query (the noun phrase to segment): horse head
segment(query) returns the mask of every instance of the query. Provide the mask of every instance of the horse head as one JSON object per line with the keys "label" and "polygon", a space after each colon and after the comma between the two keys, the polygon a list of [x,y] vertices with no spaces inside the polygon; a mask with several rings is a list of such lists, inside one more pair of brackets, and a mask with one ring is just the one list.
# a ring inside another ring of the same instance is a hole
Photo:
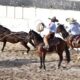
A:
{"label": "horse head", "polygon": [[28,39],[31,40],[32,39],[35,43],[36,44],[42,43],[43,41],[43,39],[40,34],[39,34],[35,31],[34,30],[30,30],[28,34]]}
{"label": "horse head", "polygon": [[57,28],[57,31],[55,32],[59,33],[63,31],[64,29],[64,25],[63,24],[59,24]]}
{"label": "horse head", "polygon": [[63,38],[65,39],[66,38],[70,35],[69,34],[66,30],[64,25],[63,24],[59,24],[56,31],[57,33],[61,33]]}

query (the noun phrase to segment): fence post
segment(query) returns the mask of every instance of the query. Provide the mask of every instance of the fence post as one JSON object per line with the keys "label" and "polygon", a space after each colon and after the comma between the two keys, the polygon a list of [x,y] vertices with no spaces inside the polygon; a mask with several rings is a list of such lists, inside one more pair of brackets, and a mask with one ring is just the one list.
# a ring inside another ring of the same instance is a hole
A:
{"label": "fence post", "polygon": [[8,9],[7,11],[7,5],[6,8],[6,16],[7,18],[7,13]]}
{"label": "fence post", "polygon": [[24,5],[22,5],[22,19],[24,19]]}
{"label": "fence post", "polygon": [[15,9],[16,7],[14,5],[14,20],[15,18]]}

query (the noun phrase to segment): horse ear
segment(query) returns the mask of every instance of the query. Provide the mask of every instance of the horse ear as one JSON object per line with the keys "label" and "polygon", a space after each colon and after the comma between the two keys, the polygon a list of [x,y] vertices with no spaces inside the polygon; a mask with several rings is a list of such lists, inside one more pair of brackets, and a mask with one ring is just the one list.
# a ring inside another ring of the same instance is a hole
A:
{"label": "horse ear", "polygon": [[29,30],[32,31],[32,29]]}
{"label": "horse ear", "polygon": [[60,23],[56,24],[59,25],[60,25]]}

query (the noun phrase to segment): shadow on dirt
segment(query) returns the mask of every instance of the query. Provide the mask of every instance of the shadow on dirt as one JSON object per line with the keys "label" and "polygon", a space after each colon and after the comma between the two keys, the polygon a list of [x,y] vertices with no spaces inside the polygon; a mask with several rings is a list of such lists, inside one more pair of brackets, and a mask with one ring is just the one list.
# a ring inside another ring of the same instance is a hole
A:
{"label": "shadow on dirt", "polygon": [[[39,65],[40,61],[39,60],[33,59],[16,59],[14,60],[6,60],[0,61],[0,67],[3,68],[18,67],[20,67],[24,65],[26,66],[30,64],[38,63]],[[68,64],[71,65],[72,70],[74,67],[75,69],[78,68],[76,69],[80,68],[80,64],[74,65],[76,64]],[[58,60],[53,60],[51,61],[46,61],[46,63],[49,63],[54,65],[55,62],[57,65]]]}
{"label": "shadow on dirt", "polygon": [[[35,59],[16,59],[14,60],[6,60],[0,61],[0,67],[8,68],[13,67],[21,67],[22,65],[26,65],[27,67],[28,64],[39,63],[40,63],[40,61]],[[46,63],[51,62],[55,62],[53,61],[57,62],[59,60],[55,60],[51,61],[46,61]]]}
{"label": "shadow on dirt", "polygon": [[13,60],[8,60],[0,61],[0,67],[6,67],[4,68],[15,67],[22,67],[20,66],[25,65],[33,63],[39,63],[39,61],[28,59],[17,59]]}

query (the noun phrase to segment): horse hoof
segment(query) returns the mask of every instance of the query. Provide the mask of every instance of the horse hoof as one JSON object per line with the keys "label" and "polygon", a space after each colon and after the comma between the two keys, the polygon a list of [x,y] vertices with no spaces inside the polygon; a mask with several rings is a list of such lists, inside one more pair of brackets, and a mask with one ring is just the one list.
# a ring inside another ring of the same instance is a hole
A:
{"label": "horse hoof", "polygon": [[38,67],[41,69],[42,69],[42,66]]}
{"label": "horse hoof", "polygon": [[3,52],[3,50],[0,51]]}
{"label": "horse hoof", "polygon": [[46,70],[46,67],[44,65],[44,70]]}
{"label": "horse hoof", "polygon": [[56,67],[59,69],[60,69],[60,66]]}
{"label": "horse hoof", "polygon": [[27,53],[29,53],[29,50],[27,50]]}

